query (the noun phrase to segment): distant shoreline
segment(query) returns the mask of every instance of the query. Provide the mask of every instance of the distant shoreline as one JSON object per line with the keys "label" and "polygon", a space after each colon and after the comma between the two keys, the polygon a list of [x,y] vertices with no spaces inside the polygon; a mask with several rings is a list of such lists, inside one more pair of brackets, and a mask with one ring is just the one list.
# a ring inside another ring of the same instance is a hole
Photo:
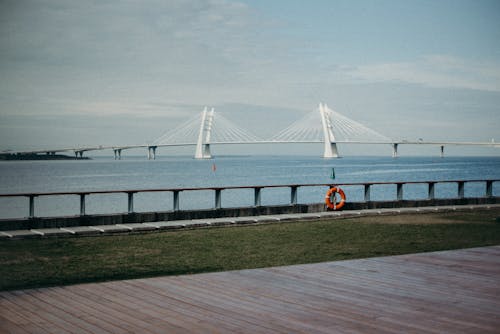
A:
{"label": "distant shoreline", "polygon": [[85,157],[77,157],[59,154],[47,154],[25,153],[0,153],[0,161],[6,161],[29,160],[88,160],[91,158]]}

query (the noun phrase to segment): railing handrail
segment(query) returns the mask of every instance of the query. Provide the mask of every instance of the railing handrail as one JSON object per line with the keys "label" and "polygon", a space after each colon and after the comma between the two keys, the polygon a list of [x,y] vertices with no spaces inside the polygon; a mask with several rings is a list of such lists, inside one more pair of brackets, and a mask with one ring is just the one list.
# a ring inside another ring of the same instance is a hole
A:
{"label": "railing handrail", "polygon": [[80,216],[86,215],[86,202],[85,198],[90,195],[99,194],[103,194],[126,193],[128,198],[128,213],[134,213],[134,194],[146,192],[173,192],[173,211],[180,211],[179,198],[179,193],[185,191],[215,191],[215,196],[214,209],[222,209],[222,199],[221,194],[223,190],[240,189],[254,189],[254,206],[261,206],[261,190],[267,188],[290,188],[290,205],[297,205],[297,189],[301,187],[320,187],[345,186],[362,186],[364,189],[364,201],[367,202],[371,201],[370,192],[372,186],[377,185],[396,185],[397,200],[403,200],[403,186],[407,184],[427,184],[428,188],[428,199],[435,199],[435,184],[442,183],[454,183],[458,184],[458,198],[465,198],[464,183],[482,182],[480,183],[486,183],[485,197],[493,197],[493,182],[500,182],[500,179],[473,179],[471,180],[448,180],[438,181],[434,180],[422,181],[361,182],[351,183],[333,183],[295,184],[263,185],[245,186],[220,186],[189,188],[171,188],[149,189],[134,189],[112,190],[88,191],[60,192],[38,192],[24,193],[0,194],[0,197],[29,197],[29,218],[35,218],[35,198],[41,196],[55,196],[80,195]]}
{"label": "railing handrail", "polygon": [[466,183],[479,182],[500,182],[500,179],[478,179],[462,180],[447,180],[405,181],[384,181],[366,182],[344,183],[338,183],[334,182],[328,183],[287,184],[263,185],[241,186],[219,186],[201,187],[179,188],[161,188],[139,189],[127,189],[84,191],[45,192],[8,193],[4,194],[0,193],[0,197],[14,197],[47,196],[78,195],[107,194],[118,193],[130,193],[153,192],[171,192],[194,191],[226,190],[237,189],[275,188],[308,187],[319,187],[324,186],[329,187],[334,185],[339,186],[391,185],[398,184],[413,184],[446,183],[455,183],[462,182]]}

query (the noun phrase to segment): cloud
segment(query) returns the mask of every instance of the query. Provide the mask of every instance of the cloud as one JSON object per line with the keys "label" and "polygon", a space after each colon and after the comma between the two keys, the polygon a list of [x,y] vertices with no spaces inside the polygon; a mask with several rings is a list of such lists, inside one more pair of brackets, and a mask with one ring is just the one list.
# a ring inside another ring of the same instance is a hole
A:
{"label": "cloud", "polygon": [[380,82],[403,83],[418,84],[430,87],[441,88],[458,88],[489,91],[500,92],[500,64],[469,61],[456,57],[444,55],[432,55],[422,57],[413,62],[401,62],[339,67],[337,70],[343,79],[354,80],[360,82]]}
{"label": "cloud", "polygon": [[[287,4],[278,15],[267,8],[236,0],[154,0],[92,1],[78,2],[62,0],[19,1],[3,0],[0,4],[0,113],[3,128],[22,126],[25,132],[11,131],[0,138],[2,143],[17,143],[21,136],[28,142],[40,142],[40,137],[49,142],[55,126],[76,127],[95,118],[110,128],[112,121],[104,122],[105,117],[121,119],[123,130],[113,135],[126,137],[136,128],[144,128],[142,138],[147,138],[202,110],[207,105],[236,114],[248,124],[252,122],[263,132],[289,120],[300,113],[314,109],[320,101],[327,102],[342,112],[348,110],[363,123],[363,117],[384,123],[398,113],[405,120],[418,119],[424,109],[432,116],[450,101],[458,103],[460,108],[449,107],[447,113],[452,114],[475,102],[474,111],[492,110],[497,121],[496,107],[499,100],[500,82],[500,67],[497,63],[475,62],[445,55],[424,56],[413,61],[385,62],[379,57],[358,57],[358,45],[364,45],[363,40],[340,38],[338,43],[328,43],[328,37],[349,37],[349,27],[325,33],[330,30],[312,24],[309,16],[302,12],[297,16],[292,16]],[[478,97],[469,101],[457,100],[454,88],[467,88],[466,94]],[[392,47],[391,59],[401,59],[396,47]],[[316,5],[303,5],[314,12],[322,6]],[[95,140],[105,144],[108,139],[100,139],[95,129]],[[40,128],[39,134],[24,127]],[[370,61],[363,66],[354,59]],[[147,123],[149,128],[141,127],[141,122]]]}
{"label": "cloud", "polygon": [[[198,106],[193,110],[199,111],[199,105],[235,102],[266,102],[275,98],[265,93],[276,86],[275,82],[286,70],[276,71],[283,57],[275,57],[276,53],[287,54],[275,39],[269,37],[265,21],[243,2],[224,0],[151,0],[146,3],[128,0],[118,2],[98,1],[84,4],[59,0],[45,0],[38,2],[0,1],[0,74],[4,80],[0,84],[0,100],[4,106],[0,113],[90,113],[127,114],[138,112],[148,115],[170,112],[168,107],[180,105]],[[144,104],[161,105],[163,109],[143,108]]]}
{"label": "cloud", "polygon": [[[149,58],[137,59],[144,61],[165,57],[173,57],[182,58],[189,55],[190,48],[204,48],[216,39],[223,45],[234,40],[236,36],[227,36],[231,29],[244,28],[247,23],[248,10],[245,5],[222,0],[164,1],[149,1],[145,4],[137,1],[126,1],[116,2],[96,1],[92,3],[77,3],[58,0],[35,2],[22,2],[18,4],[3,5],[4,9],[1,22],[2,60],[19,61],[46,61],[57,65],[66,64],[82,65],[86,59],[94,67],[96,61],[111,61],[115,64],[126,60],[127,64],[133,57],[150,55]],[[226,34],[227,39],[218,39]],[[162,50],[171,52],[153,53]]]}
{"label": "cloud", "polygon": [[[225,0],[149,0],[145,3],[133,0],[115,1],[69,2],[62,0],[50,0],[19,2],[0,2],[0,74],[4,80],[0,81],[0,115],[5,121],[4,126],[13,129],[7,133],[3,131],[2,143],[16,146],[22,136],[25,142],[59,142],[55,128],[73,128],[64,133],[79,132],[79,126],[92,120],[103,125],[95,128],[113,127],[110,117],[120,120],[124,130],[118,131],[127,143],[132,131],[143,131],[142,139],[153,136],[195,113],[199,113],[205,105],[218,106],[233,102],[265,103],[269,100],[277,101],[276,94],[269,94],[276,86],[276,75],[273,56],[277,51],[287,53],[278,47],[280,43],[266,35],[265,22],[244,3]],[[95,136],[90,135],[88,140],[99,142],[115,142],[116,138],[108,139],[106,130],[99,136],[94,128]],[[69,140],[79,142],[83,140],[68,136]],[[158,124],[150,124],[151,119],[158,119]]]}

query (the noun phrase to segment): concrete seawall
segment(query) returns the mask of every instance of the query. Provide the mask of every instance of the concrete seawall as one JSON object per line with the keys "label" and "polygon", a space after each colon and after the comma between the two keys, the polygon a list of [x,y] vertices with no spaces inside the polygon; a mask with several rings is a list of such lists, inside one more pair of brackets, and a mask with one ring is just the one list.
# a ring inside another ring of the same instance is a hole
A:
{"label": "concrete seawall", "polygon": [[[285,214],[300,213],[314,213],[327,211],[324,203],[314,203],[312,204],[304,204],[269,206],[212,209],[184,211],[142,212],[75,216],[53,217],[42,217],[15,219],[0,219],[0,231],[47,228],[99,225],[107,225],[131,223],[139,223],[163,221],[186,220],[214,218]],[[353,210],[372,209],[435,206],[462,205],[500,204],[500,197],[478,197],[476,198],[460,198],[448,199],[385,201],[353,202],[345,204],[343,211]]]}

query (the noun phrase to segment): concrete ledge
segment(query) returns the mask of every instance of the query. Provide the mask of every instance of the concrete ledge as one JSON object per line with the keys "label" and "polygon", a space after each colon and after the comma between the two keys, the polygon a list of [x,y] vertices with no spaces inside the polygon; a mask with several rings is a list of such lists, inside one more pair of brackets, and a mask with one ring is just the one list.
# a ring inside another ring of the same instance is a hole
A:
{"label": "concrete ledge", "polygon": [[[322,203],[308,204],[230,208],[184,211],[149,212],[141,213],[75,216],[63,217],[47,217],[16,219],[0,219],[0,231],[51,229],[66,228],[73,233],[81,233],[80,229],[70,229],[78,227],[86,227],[86,232],[90,226],[114,225],[108,229],[119,229],[125,231],[132,229],[139,228],[137,224],[141,224],[141,229],[162,229],[183,228],[181,220],[192,227],[197,227],[196,224],[205,225],[204,221],[225,218],[223,222],[213,222],[223,224],[228,218],[232,224],[256,223],[251,217],[264,216],[259,219],[266,219],[270,221],[285,220],[287,216],[275,217],[277,215],[302,214],[310,214],[310,219],[329,216],[333,217],[338,216],[339,212],[326,211],[326,206]],[[357,210],[380,209],[381,214],[389,209],[442,206],[500,204],[500,197],[482,197],[480,198],[466,198],[423,200],[349,202],[343,208],[344,215],[350,213],[357,215]],[[104,227],[98,227],[93,230],[99,234]],[[150,223],[145,226],[141,223]]]}
{"label": "concrete ledge", "polygon": [[182,229],[192,229],[216,227],[261,224],[273,224],[297,221],[322,220],[331,220],[381,215],[418,214],[441,212],[477,210],[486,210],[494,208],[499,208],[500,204],[484,204],[482,205],[459,205],[397,208],[381,209],[369,209],[314,213],[301,213],[278,215],[271,216],[267,215],[261,216],[188,220],[126,224],[67,227],[31,230],[0,231],[0,239],[21,239],[55,237],[68,236],[88,236],[136,233],[145,233],[157,231],[170,231]]}

